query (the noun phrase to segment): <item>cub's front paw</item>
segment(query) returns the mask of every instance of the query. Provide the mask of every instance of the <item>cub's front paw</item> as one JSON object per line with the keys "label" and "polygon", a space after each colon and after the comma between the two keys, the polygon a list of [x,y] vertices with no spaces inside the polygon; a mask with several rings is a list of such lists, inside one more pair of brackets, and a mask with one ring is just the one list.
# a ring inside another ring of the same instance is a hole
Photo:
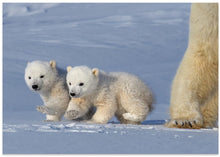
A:
{"label": "cub's front paw", "polygon": [[178,128],[193,129],[198,129],[202,128],[203,124],[203,121],[201,120],[193,119],[195,120],[190,120],[178,119],[174,119],[176,120],[172,120],[165,124],[166,127],[173,128]]}
{"label": "cub's front paw", "polygon": [[56,115],[58,113],[52,109],[47,107],[48,106],[38,106],[37,105],[36,110],[44,114],[52,115]]}
{"label": "cub's front paw", "polygon": [[44,114],[47,114],[46,110],[46,106],[38,106],[37,105],[36,110]]}
{"label": "cub's front paw", "polygon": [[64,116],[66,119],[71,120],[76,119],[80,117],[80,115],[79,111],[75,110],[70,110],[66,112]]}

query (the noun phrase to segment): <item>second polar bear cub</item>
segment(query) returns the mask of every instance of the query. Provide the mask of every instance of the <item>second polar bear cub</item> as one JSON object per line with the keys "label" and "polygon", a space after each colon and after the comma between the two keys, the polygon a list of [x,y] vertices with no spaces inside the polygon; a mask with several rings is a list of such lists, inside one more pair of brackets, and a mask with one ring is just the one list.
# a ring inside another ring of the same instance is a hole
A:
{"label": "second polar bear cub", "polygon": [[57,69],[56,66],[56,62],[54,61],[47,62],[41,61],[35,61],[31,62],[28,62],[27,66],[25,70],[25,80],[27,84],[30,89],[39,93],[45,105],[41,106],[37,106],[37,110],[47,115],[46,116],[47,121],[60,121],[68,106],[68,105],[70,98],[68,92],[68,88],[65,81],[65,76],[61,74],[59,74]]}
{"label": "second polar bear cub", "polygon": [[146,119],[146,117],[151,110],[153,101],[153,96],[149,88],[137,77],[128,73],[116,72],[107,73],[98,69],[91,69],[86,66],[80,66],[72,68],[70,65],[67,69],[67,82],[69,89],[69,93],[72,98],[77,100],[73,103],[69,104],[66,114],[67,117],[74,119],[78,118],[82,116],[88,111],[90,107],[94,106],[96,107],[96,111],[91,120],[87,121],[89,123],[100,123],[105,124],[115,115],[121,123],[130,124],[139,124]]}

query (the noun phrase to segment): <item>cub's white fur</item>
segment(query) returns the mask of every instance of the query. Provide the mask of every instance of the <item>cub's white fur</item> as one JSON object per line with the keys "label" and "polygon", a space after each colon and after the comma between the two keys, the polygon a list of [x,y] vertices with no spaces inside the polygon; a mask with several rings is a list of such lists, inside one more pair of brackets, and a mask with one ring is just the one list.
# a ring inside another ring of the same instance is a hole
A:
{"label": "cub's white fur", "polygon": [[43,101],[45,106],[37,106],[37,110],[42,113],[46,114],[46,120],[49,121],[60,121],[67,108],[70,98],[68,93],[68,89],[65,82],[65,76],[63,76],[59,75],[57,70],[56,67],[56,62],[54,61],[47,62],[39,61],[28,62],[26,69],[25,70],[25,79],[26,83],[30,89],[34,91],[39,93]]}
{"label": "cub's white fur", "polygon": [[[140,124],[143,120],[144,121],[147,115],[152,109],[153,96],[149,88],[137,77],[133,75],[126,73],[118,72],[106,73],[97,69],[91,69],[85,66],[79,66],[73,68],[69,66],[67,69],[67,82],[69,89],[69,93],[72,98],[72,100],[68,107],[66,115],[69,115],[71,119],[80,117],[84,115],[92,105],[96,107],[96,111],[94,115],[90,121],[86,121],[89,123],[106,123],[115,115],[121,123]],[[72,114],[67,114],[70,112]]]}

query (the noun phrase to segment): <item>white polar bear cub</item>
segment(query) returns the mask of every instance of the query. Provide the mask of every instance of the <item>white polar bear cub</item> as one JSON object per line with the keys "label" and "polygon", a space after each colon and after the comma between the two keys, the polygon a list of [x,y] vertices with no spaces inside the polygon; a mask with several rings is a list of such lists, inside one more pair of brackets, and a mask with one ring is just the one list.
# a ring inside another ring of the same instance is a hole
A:
{"label": "white polar bear cub", "polygon": [[115,115],[121,123],[130,124],[139,124],[146,119],[146,117],[152,108],[153,98],[152,94],[150,90],[140,79],[133,75],[127,73],[117,72],[106,73],[97,69],[91,69],[85,66],[79,66],[73,68],[69,66],[67,69],[67,82],[69,89],[69,93],[72,98],[78,100],[74,102],[76,103],[69,104],[68,108],[66,112],[66,116],[73,118],[78,118],[84,115],[88,111],[91,106],[96,106],[96,111],[91,120],[87,121],[89,123],[100,123],[105,124]]}
{"label": "white polar bear cub", "polygon": [[30,89],[39,93],[43,101],[45,106],[37,106],[37,110],[42,113],[46,114],[46,120],[49,121],[60,121],[68,106],[68,105],[70,98],[68,93],[68,89],[65,80],[65,76],[63,76],[59,75],[56,66],[56,62],[54,61],[47,62],[39,61],[28,62],[26,69],[25,70],[25,79],[26,83]]}

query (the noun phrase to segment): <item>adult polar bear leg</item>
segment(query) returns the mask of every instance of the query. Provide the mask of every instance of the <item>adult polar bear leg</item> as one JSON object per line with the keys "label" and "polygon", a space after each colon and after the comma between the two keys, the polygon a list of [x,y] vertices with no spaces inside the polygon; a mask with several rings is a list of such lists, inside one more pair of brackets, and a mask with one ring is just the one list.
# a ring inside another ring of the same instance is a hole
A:
{"label": "adult polar bear leg", "polygon": [[201,111],[203,116],[204,122],[203,122],[204,124],[203,125],[204,127],[215,126],[217,125],[218,115],[218,90],[217,90],[214,95],[214,96],[209,99],[205,105],[201,107]]}
{"label": "adult polar bear leg", "polygon": [[200,3],[192,4],[190,23],[189,43],[188,48],[183,59],[175,77],[173,82],[171,94],[171,108],[170,106],[171,121],[167,125],[168,127],[191,128],[195,128],[208,127],[206,126],[213,127],[213,122],[211,122],[207,119],[211,119],[214,121],[215,118],[209,118],[212,117],[217,117],[217,112],[210,112],[216,110],[217,102],[215,97],[218,97],[216,92],[218,85],[218,4],[210,3],[198,4]]}
{"label": "adult polar bear leg", "polygon": [[[217,77],[217,75],[214,71],[217,71],[217,66],[210,63],[205,56],[190,56],[191,59],[186,59],[184,58],[182,63],[173,82],[172,90],[171,95],[171,103],[170,112],[172,120],[171,121],[171,125],[167,125],[170,127],[191,128],[199,128],[204,127],[203,122],[204,116],[201,111],[202,106],[204,106],[206,101],[213,95],[213,90],[215,90],[217,85],[217,79],[214,81],[210,80],[210,77]],[[212,106],[206,107],[206,109],[210,107],[209,111],[210,110],[214,110],[217,108],[212,109],[213,106],[218,106],[216,101]],[[210,68],[216,76],[209,76],[210,70]],[[188,58],[188,56],[185,57]],[[187,70],[190,69],[190,71]],[[194,55],[197,53],[193,54]],[[217,115],[212,115],[215,116]]]}

